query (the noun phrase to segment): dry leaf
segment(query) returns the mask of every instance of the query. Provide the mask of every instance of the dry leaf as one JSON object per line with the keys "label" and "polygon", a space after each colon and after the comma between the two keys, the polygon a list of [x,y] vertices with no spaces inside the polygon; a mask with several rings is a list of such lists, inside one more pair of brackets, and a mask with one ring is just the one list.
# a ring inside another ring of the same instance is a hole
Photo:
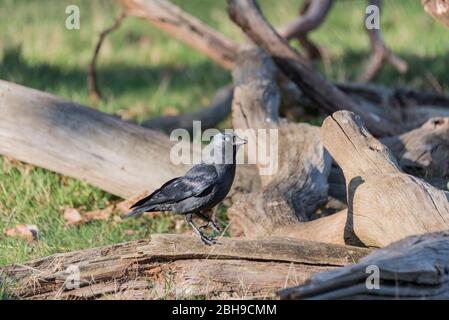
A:
{"label": "dry leaf", "polygon": [[71,208],[67,208],[65,209],[64,210],[64,218],[66,222],[65,225],[68,226],[75,225],[80,223],[84,220],[83,219],[81,215],[77,209]]}
{"label": "dry leaf", "polygon": [[83,213],[82,217],[84,221],[99,220],[107,220],[113,212],[114,210],[114,205],[110,205],[103,209],[98,209]]}
{"label": "dry leaf", "polygon": [[26,241],[31,242],[38,239],[39,235],[39,231],[37,226],[35,225],[31,225],[19,224],[12,228],[6,229],[4,230],[4,234],[8,237],[15,237],[26,240]]}
{"label": "dry leaf", "polygon": [[179,114],[179,113],[178,109],[172,106],[166,106],[168,107],[164,107],[163,112],[162,110],[163,115],[168,116],[175,116]]}
{"label": "dry leaf", "polygon": [[148,190],[143,192],[126,200],[120,202],[115,205],[116,208],[119,213],[124,214],[128,213],[130,211],[130,207],[135,203],[149,194]]}
{"label": "dry leaf", "polygon": [[137,233],[135,230],[129,229],[124,231],[125,235],[133,235]]}

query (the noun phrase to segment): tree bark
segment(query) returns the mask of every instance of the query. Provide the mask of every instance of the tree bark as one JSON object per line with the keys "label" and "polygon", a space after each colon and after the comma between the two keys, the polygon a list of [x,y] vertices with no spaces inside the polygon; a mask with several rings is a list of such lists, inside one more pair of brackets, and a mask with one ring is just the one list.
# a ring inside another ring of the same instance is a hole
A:
{"label": "tree bark", "polygon": [[390,245],[388,247],[376,250],[353,265],[320,273],[311,277],[306,284],[301,286],[282,290],[280,294],[281,299],[413,299],[449,299],[449,279],[446,271],[449,267],[449,232],[443,232],[412,236]]}
{"label": "tree bark", "polygon": [[[366,249],[347,246],[332,245],[286,238],[249,239],[221,238],[218,244],[211,247],[205,246],[195,237],[180,235],[154,235],[149,239],[72,252],[57,254],[30,262],[8,266],[1,268],[0,276],[7,289],[7,293],[14,297],[30,299],[123,299],[192,298],[200,296],[208,298],[262,298],[273,297],[280,288],[300,284],[313,273],[353,263],[368,253]],[[74,281],[74,271],[79,272],[79,282]]]}

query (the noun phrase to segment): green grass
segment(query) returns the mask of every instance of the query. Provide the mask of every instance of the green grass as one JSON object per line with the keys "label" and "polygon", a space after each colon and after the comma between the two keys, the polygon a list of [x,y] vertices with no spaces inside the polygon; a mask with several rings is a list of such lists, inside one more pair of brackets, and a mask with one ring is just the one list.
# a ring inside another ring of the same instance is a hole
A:
{"label": "green grass", "polygon": [[[145,237],[154,232],[174,232],[176,219],[167,214],[154,219],[144,218],[117,223],[112,220],[90,223],[70,228],[64,227],[63,207],[94,209],[103,207],[116,198],[85,183],[38,168],[27,171],[20,165],[11,165],[0,158],[0,265],[22,261],[56,253]],[[86,88],[86,71],[98,33],[112,22],[119,10],[114,1],[100,0],[32,0],[0,0],[0,78],[49,92],[90,106]],[[107,113],[128,113],[136,121],[160,115],[169,107],[185,112],[206,104],[217,88],[231,81],[229,73],[216,66],[203,55],[167,36],[144,21],[129,17],[119,29],[108,38],[102,49],[99,61],[99,83],[105,99],[92,106]],[[419,1],[405,0],[401,1],[386,1],[382,19],[383,36],[392,49],[409,63],[410,69],[406,75],[399,75],[391,66],[385,66],[375,81],[389,85],[408,85],[419,89],[432,90],[432,78],[447,92],[449,87],[449,79],[446,74],[449,64],[447,57],[449,32],[424,13]],[[365,1],[337,1],[326,23],[311,36],[329,55],[331,64],[317,66],[329,78],[340,81],[352,80],[359,73],[368,54],[368,41],[363,28]],[[176,0],[177,4],[238,42],[243,39],[238,29],[227,18],[225,1],[199,0]],[[261,0],[261,7],[274,25],[279,25],[295,16],[301,1],[285,1]],[[37,225],[40,230],[40,240],[32,243],[3,236],[3,230],[20,223]],[[81,9],[81,30],[65,30],[65,6],[76,3]],[[130,235],[124,231],[132,229],[137,233]],[[219,216],[225,220],[225,213],[221,209]]]}

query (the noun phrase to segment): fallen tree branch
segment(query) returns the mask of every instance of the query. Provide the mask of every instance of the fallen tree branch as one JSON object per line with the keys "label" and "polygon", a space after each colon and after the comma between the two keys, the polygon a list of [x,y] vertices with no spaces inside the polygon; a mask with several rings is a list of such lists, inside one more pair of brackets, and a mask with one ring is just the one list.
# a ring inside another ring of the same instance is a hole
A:
{"label": "fallen tree branch", "polygon": [[100,50],[103,42],[107,35],[117,29],[121,24],[123,20],[126,16],[126,12],[121,12],[115,19],[112,25],[100,33],[97,43],[96,43],[92,58],[88,68],[87,83],[88,91],[90,100],[94,102],[101,98],[101,93],[98,87],[97,81],[96,68],[97,61]]}
{"label": "fallen tree branch", "polygon": [[226,69],[232,69],[235,61],[235,57],[238,47],[235,43],[203,23],[195,17],[183,11],[178,7],[165,0],[118,0],[127,11],[129,16],[139,17],[148,20],[151,24],[164,31],[178,40],[185,43],[206,55],[219,65]]}
{"label": "fallen tree branch", "polygon": [[[368,253],[366,249],[281,238],[256,239],[252,240],[231,238],[221,238],[218,244],[211,247],[205,246],[195,237],[180,235],[152,235],[151,240],[143,240],[72,252],[57,254],[30,262],[0,268],[0,278],[3,284],[11,284],[6,288],[13,297],[32,299],[67,299],[80,298],[84,299],[107,298],[119,299],[184,298],[199,296],[210,298],[228,298],[273,297],[276,291],[283,287],[300,284],[307,278],[314,273],[349,264],[357,261]],[[72,274],[76,269],[80,281],[74,282]]]}
{"label": "fallen tree branch", "polygon": [[308,38],[308,33],[318,28],[323,22],[332,6],[333,2],[332,0],[309,0],[304,2],[302,9],[298,18],[282,27],[278,29],[279,34],[283,37],[288,40],[295,38],[299,41],[302,47],[305,51],[308,59],[315,59],[321,57],[320,51],[316,45]]}
{"label": "fallen tree branch", "polygon": [[374,105],[366,105],[360,106],[325,79],[311,67],[307,61],[302,57],[272,28],[261,14],[259,8],[254,0],[228,0],[228,11],[231,18],[256,44],[267,51],[272,56],[275,63],[286,76],[296,83],[305,95],[319,108],[328,112],[334,112],[343,108],[350,110],[359,114],[364,120],[371,131],[377,135],[381,136],[386,135],[394,135],[401,128],[396,125],[400,120],[400,114],[398,110],[383,110],[380,106]]}
{"label": "fallen tree branch", "polygon": [[280,291],[281,299],[412,299],[449,299],[449,279],[446,271],[449,267],[449,232],[445,232],[433,233],[409,237],[382,249],[376,250],[367,256],[361,259],[359,263],[342,268],[320,273],[312,276],[305,285]]}

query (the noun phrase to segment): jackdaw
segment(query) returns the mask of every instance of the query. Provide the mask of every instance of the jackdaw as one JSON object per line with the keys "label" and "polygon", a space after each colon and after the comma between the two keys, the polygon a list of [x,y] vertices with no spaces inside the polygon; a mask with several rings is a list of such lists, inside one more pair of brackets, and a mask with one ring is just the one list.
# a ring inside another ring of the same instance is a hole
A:
{"label": "jackdaw", "polygon": [[[178,214],[184,214],[187,222],[204,243],[208,245],[215,243],[214,238],[204,235],[201,229],[210,226],[216,231],[220,232],[218,225],[202,211],[211,209],[221,202],[227,195],[232,185],[234,179],[236,168],[236,155],[238,147],[248,142],[233,133],[218,133],[213,138],[211,142],[203,151],[202,162],[192,167],[184,176],[175,178],[163,184],[160,188],[131,206],[132,211],[128,212],[128,217],[140,215],[144,212],[161,211],[171,211]],[[192,218],[193,214],[195,214],[208,223],[199,228],[193,223]]]}

